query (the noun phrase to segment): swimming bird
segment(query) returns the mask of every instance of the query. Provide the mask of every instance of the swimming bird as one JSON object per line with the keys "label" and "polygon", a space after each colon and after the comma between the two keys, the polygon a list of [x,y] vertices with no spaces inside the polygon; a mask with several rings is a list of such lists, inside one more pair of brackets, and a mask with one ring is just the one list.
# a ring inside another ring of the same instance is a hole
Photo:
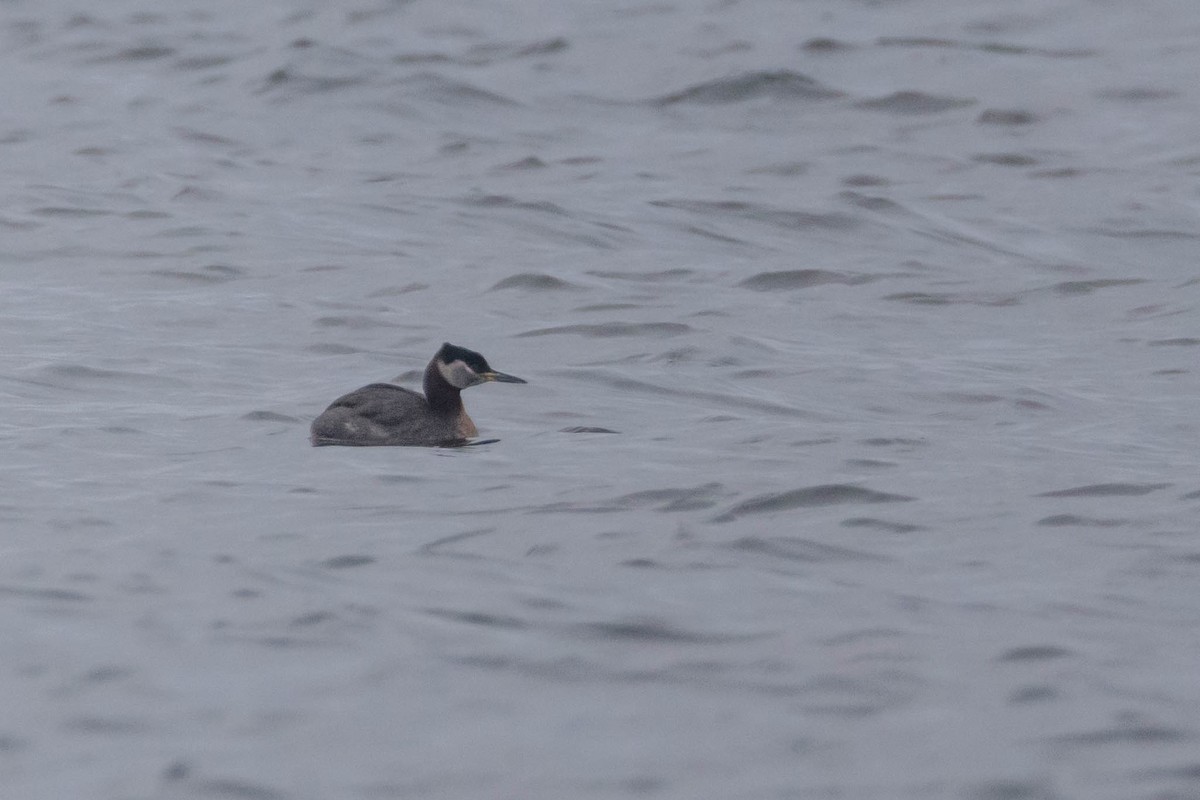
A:
{"label": "swimming bird", "polygon": [[338,398],[312,423],[310,439],[313,445],[384,446],[429,446],[460,445],[478,434],[477,428],[466,412],[460,394],[463,389],[486,382],[527,383],[523,379],[493,370],[480,353],[445,342],[425,369],[423,383],[424,395],[391,383],[372,383]]}

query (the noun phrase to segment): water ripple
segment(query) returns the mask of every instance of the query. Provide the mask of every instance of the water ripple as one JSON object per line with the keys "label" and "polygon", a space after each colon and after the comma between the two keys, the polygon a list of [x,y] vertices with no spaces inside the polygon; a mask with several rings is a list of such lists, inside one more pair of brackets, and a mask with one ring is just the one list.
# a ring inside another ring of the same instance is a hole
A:
{"label": "water ripple", "polygon": [[72,590],[49,588],[37,588],[0,585],[0,595],[45,600],[73,602],[86,602],[92,600],[92,597],[84,593]]}
{"label": "water ripple", "polygon": [[97,368],[83,364],[57,364],[42,368],[41,373],[46,376],[44,384],[62,388],[77,388],[84,385],[101,383],[122,386],[134,385],[182,388],[187,385],[184,381],[159,374]]}
{"label": "water ripple", "polygon": [[1101,497],[1140,496],[1171,487],[1168,483],[1141,484],[1127,483],[1102,483],[1046,492],[1034,496],[1043,497]]}
{"label": "water ripple", "polygon": [[682,399],[704,401],[729,407],[748,409],[791,417],[812,418],[813,415],[799,408],[740,395],[690,389],[678,389],[607,372],[594,370],[580,371],[558,371],[564,375],[577,380],[585,380],[603,384],[615,389],[625,391],[635,391],[658,396],[676,397]]}
{"label": "water ripple", "polygon": [[729,493],[721,483],[713,482],[694,487],[654,489],[626,494],[603,501],[573,502],[554,503],[533,509],[538,513],[554,513],[567,512],[598,513],[624,511],[647,507],[660,512],[673,512],[709,509]]}
{"label": "water ripple", "polygon": [[739,201],[712,201],[668,199],[649,201],[652,206],[682,210],[709,216],[725,216],[756,221],[777,227],[795,230],[811,229],[844,230],[856,227],[860,222],[858,218],[842,212],[819,213],[775,208],[764,204]]}
{"label": "water ripple", "polygon": [[1002,662],[1039,662],[1067,657],[1073,655],[1072,651],[1056,645],[1029,645],[1011,648],[1005,652],[997,659]]}
{"label": "water ripple", "polygon": [[680,323],[645,323],[611,322],[600,324],[577,324],[538,329],[523,332],[516,335],[518,338],[570,334],[594,338],[601,338],[635,336],[646,336],[658,338],[676,336],[694,331],[690,326]]}
{"label": "water ripple", "polygon": [[1030,55],[1051,58],[1077,59],[1095,56],[1097,51],[1083,48],[1053,49],[1042,48],[999,42],[973,42],[931,37],[881,37],[875,42],[882,47],[899,47],[977,50],[987,53],[1003,55],[1020,56]]}
{"label": "water ripple", "polygon": [[542,273],[520,273],[503,279],[492,286],[492,290],[515,289],[521,289],[531,291],[550,291],[577,290],[581,288],[555,276]]}
{"label": "water ripple", "polygon": [[897,115],[916,115],[933,114],[974,105],[976,101],[972,99],[937,96],[918,91],[901,91],[883,97],[857,102],[857,107],[869,110],[881,111]]}
{"label": "water ripple", "polygon": [[760,495],[737,504],[713,520],[719,522],[728,522],[745,515],[842,504],[855,504],[901,502],[911,501],[917,498],[881,492],[845,484],[829,484],[801,488],[785,492]]}
{"label": "water ripple", "polygon": [[572,626],[573,630],[586,637],[610,640],[628,640],[646,642],[697,644],[722,644],[734,642],[745,642],[764,638],[770,634],[752,633],[741,633],[735,634],[703,632],[687,630],[662,620],[645,618],[627,620],[580,623]]}
{"label": "water ripple", "polygon": [[775,558],[810,563],[861,561],[887,561],[891,559],[859,550],[795,537],[761,537],[752,536],[739,539],[727,546],[731,549],[765,555]]}
{"label": "water ripple", "polygon": [[775,100],[824,100],[842,97],[843,93],[824,86],[813,79],[787,70],[777,71],[758,71],[697,84],[676,92],[668,94],[651,101],[653,105],[666,106],[682,104],[720,105],[740,102],[765,96]]}
{"label": "water ripple", "polygon": [[779,291],[801,289],[830,284],[857,285],[874,280],[874,276],[866,276],[819,269],[802,269],[798,270],[770,271],[757,274],[739,282],[737,286],[758,291]]}

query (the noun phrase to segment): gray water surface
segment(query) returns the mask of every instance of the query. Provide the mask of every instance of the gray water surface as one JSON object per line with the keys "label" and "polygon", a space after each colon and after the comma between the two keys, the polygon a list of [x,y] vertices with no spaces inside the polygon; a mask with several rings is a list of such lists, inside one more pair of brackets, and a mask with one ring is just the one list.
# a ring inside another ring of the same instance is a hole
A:
{"label": "gray water surface", "polygon": [[[1200,797],[1200,475],[1198,471],[1200,7],[1188,0],[960,2],[574,2],[98,3],[24,0],[0,10],[0,199],[0,394],[5,405],[0,533],[0,794],[15,798],[437,799],[1182,798]],[[448,339],[531,383],[473,388],[464,397],[488,445],[459,449],[309,447],[307,425],[335,396],[375,380],[415,384],[428,358]]]}

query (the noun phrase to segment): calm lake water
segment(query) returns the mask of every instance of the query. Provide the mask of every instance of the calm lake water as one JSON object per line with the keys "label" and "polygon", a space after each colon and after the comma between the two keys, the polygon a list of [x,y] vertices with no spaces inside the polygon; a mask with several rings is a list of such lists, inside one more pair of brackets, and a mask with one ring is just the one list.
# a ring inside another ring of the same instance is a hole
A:
{"label": "calm lake water", "polygon": [[[9,798],[306,800],[399,798],[852,800],[1200,798],[1200,321],[1200,6],[1192,2],[844,0],[245,3],[15,1],[0,10],[5,100],[0,111],[0,435],[5,451],[0,519],[0,784]],[[495,367],[530,382],[471,389],[464,397],[487,445],[460,449],[309,447],[308,424],[335,396],[375,380],[413,384],[443,340],[481,351]]]}

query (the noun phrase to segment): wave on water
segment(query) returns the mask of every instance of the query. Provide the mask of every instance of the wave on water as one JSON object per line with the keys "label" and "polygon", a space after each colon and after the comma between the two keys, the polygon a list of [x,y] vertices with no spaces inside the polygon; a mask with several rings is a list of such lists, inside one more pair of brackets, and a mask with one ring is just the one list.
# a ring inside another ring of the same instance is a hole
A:
{"label": "wave on water", "polygon": [[774,71],[757,71],[695,84],[679,91],[667,94],[653,100],[652,105],[669,106],[682,104],[719,105],[737,103],[760,98],[767,98],[779,101],[806,101],[835,99],[844,96],[842,92],[827,87],[810,77],[786,70]]}

